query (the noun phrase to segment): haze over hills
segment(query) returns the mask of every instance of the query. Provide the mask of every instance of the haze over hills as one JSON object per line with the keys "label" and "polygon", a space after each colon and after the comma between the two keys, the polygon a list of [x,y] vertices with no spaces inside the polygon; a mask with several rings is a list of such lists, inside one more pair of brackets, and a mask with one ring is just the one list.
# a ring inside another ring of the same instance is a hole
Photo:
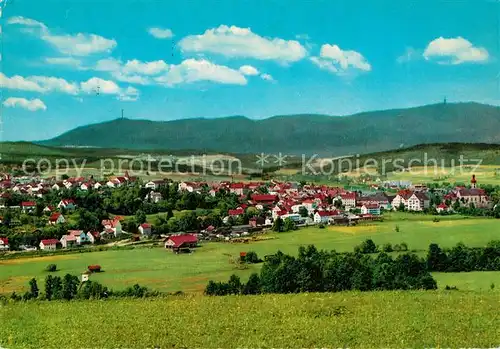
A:
{"label": "haze over hills", "polygon": [[241,116],[210,119],[188,119],[169,121],[156,121],[121,119],[76,128],[50,140],[38,142],[40,144],[54,146],[85,146],[111,148],[180,150],[191,149],[238,153],[271,153],[300,154],[341,155],[382,151],[419,144],[456,142],[473,143],[500,143],[500,107],[474,103],[452,103],[428,105],[412,108],[366,112],[347,116],[331,116],[310,114],[277,116],[261,120],[254,120]]}

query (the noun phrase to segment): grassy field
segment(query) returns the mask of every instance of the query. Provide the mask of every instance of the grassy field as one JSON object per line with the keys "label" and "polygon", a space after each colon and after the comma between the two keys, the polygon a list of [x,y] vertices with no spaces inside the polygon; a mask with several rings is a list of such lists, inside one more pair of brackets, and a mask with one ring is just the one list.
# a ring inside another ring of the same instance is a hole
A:
{"label": "grassy field", "polygon": [[[397,244],[405,241],[411,249],[424,256],[429,244],[435,242],[444,247],[452,247],[461,241],[470,246],[484,246],[489,241],[500,238],[500,225],[498,220],[465,218],[457,216],[442,217],[440,222],[432,222],[432,216],[393,213],[383,222],[365,226],[347,227],[337,227],[331,226],[324,229],[313,227],[304,228],[293,232],[263,235],[267,239],[246,244],[218,242],[205,243],[193,253],[176,255],[161,248],[139,248],[132,250],[112,250],[88,253],[80,253],[32,258],[23,258],[8,260],[0,260],[0,293],[8,293],[25,289],[30,278],[35,277],[41,282],[46,276],[44,269],[49,263],[56,263],[59,269],[55,274],[62,275],[67,273],[79,275],[91,264],[100,264],[103,268],[103,273],[93,275],[92,278],[114,289],[120,289],[136,283],[161,291],[170,291],[201,292],[209,279],[226,280],[233,272],[245,279],[253,272],[258,271],[259,265],[252,265],[241,271],[232,261],[242,251],[256,251],[260,257],[274,253],[278,250],[295,255],[299,246],[313,244],[322,249],[342,251],[352,251],[354,246],[371,237],[379,246],[386,243]],[[454,277],[448,274],[436,277],[440,285],[456,285],[464,289],[483,289],[490,285],[476,284],[474,280],[483,278],[484,274],[470,273],[469,281],[462,282],[463,274],[458,274]],[[500,273],[494,274],[497,282],[500,291]],[[395,226],[400,227],[397,233]]]}
{"label": "grassy field", "polygon": [[73,348],[151,348],[155,347],[208,348],[311,348],[315,347],[330,348],[405,348],[472,347],[494,348],[500,344],[500,316],[498,312],[499,296],[491,292],[447,292],[443,291],[411,292],[394,292],[340,293],[250,296],[206,297],[173,296],[165,299],[18,303],[1,306],[0,346],[8,348]]}

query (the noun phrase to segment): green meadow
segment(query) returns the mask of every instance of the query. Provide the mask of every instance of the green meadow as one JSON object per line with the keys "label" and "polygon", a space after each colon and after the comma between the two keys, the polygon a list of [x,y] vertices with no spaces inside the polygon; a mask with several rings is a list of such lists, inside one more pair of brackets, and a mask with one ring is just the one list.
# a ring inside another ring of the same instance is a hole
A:
{"label": "green meadow", "polygon": [[489,292],[426,291],[382,292],[343,292],[339,293],[213,297],[193,296],[173,296],[151,299],[126,299],[99,301],[82,301],[22,302],[0,306],[0,346],[11,349],[20,348],[130,348],[351,348],[495,348],[500,342],[500,317],[498,311],[500,301],[497,293]]}
{"label": "green meadow", "polygon": [[[95,252],[0,260],[0,293],[6,294],[15,291],[26,290],[29,279],[36,277],[41,285],[47,274],[43,269],[52,262],[58,266],[58,271],[54,274],[62,276],[67,273],[78,275],[85,271],[87,266],[93,264],[100,264],[105,272],[92,275],[90,279],[98,281],[113,289],[121,289],[136,283],[159,291],[182,291],[190,293],[201,293],[209,280],[226,280],[231,274],[235,273],[245,280],[252,272],[257,272],[260,266],[256,265],[241,266],[234,262],[242,251],[255,251],[262,258],[279,250],[291,254],[296,254],[299,246],[313,244],[321,249],[334,250],[341,252],[349,251],[369,237],[381,246],[386,243],[397,244],[405,242],[412,251],[424,257],[430,243],[437,243],[443,247],[452,247],[461,241],[469,246],[485,246],[489,241],[500,239],[500,225],[498,220],[481,218],[469,218],[458,216],[441,217],[439,222],[433,222],[434,216],[390,213],[384,222],[348,227],[340,227],[330,226],[323,229],[312,227],[303,228],[292,232],[262,234],[259,240],[247,243],[205,242],[191,254],[183,254],[177,255],[160,247],[138,247],[134,249],[112,250]],[[440,287],[455,286],[467,290],[489,289],[492,282],[499,286],[495,289],[500,291],[500,273],[436,273],[435,277]]]}

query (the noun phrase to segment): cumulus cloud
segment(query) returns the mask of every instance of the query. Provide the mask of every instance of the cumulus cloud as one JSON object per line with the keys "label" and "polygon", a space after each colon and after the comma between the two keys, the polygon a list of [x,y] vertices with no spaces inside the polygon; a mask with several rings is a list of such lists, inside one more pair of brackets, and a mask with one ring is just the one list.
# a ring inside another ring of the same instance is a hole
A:
{"label": "cumulus cloud", "polygon": [[239,70],[242,74],[250,76],[258,75],[259,73],[259,72],[255,67],[248,65],[244,65],[239,68]]}
{"label": "cumulus cloud", "polygon": [[204,52],[220,54],[229,57],[244,57],[262,60],[274,60],[287,63],[299,61],[307,55],[307,49],[297,41],[293,40],[286,40],[279,38],[266,38],[253,33],[250,28],[242,28],[234,26],[221,25],[217,28],[209,29],[200,35],[193,35],[183,38],[179,43],[180,48],[185,52],[205,53]]}
{"label": "cumulus cloud", "polygon": [[167,28],[152,27],[148,29],[148,33],[154,37],[158,39],[168,39],[173,37],[174,36],[173,31]]}
{"label": "cumulus cloud", "polygon": [[81,67],[82,65],[82,61],[78,59],[71,57],[48,57],[44,59],[46,63],[57,65],[62,65],[74,67]]}
{"label": "cumulus cloud", "polygon": [[97,62],[94,69],[100,71],[109,72],[116,80],[124,82],[145,85],[152,83],[151,76],[158,75],[167,71],[169,66],[167,63],[162,60],[144,62],[134,59],[135,60],[130,60],[125,63],[119,60],[112,58],[100,60]]}
{"label": "cumulus cloud", "polygon": [[43,23],[32,19],[18,16],[9,18],[7,24],[20,25],[26,28],[30,28],[29,33],[36,35],[40,38],[53,46],[62,53],[65,54],[77,56],[87,56],[92,54],[109,52],[117,46],[115,39],[108,39],[95,34],[80,33],[74,34],[55,34]]}
{"label": "cumulus cloud", "polygon": [[264,80],[273,82],[275,81],[273,77],[270,74],[264,73],[259,76]]}
{"label": "cumulus cloud", "polygon": [[86,56],[97,53],[110,52],[118,45],[114,39],[108,39],[98,35],[78,33],[74,35],[49,35],[51,34],[43,35],[41,38],[54,46],[61,52],[65,54],[79,56]]}
{"label": "cumulus cloud", "polygon": [[321,48],[319,57],[311,57],[310,60],[320,68],[336,74],[343,74],[349,71],[356,70],[367,72],[371,70],[371,66],[362,54],[356,51],[350,50],[342,50],[339,46],[335,45],[324,44]]}
{"label": "cumulus cloud", "polygon": [[78,84],[72,83],[60,78],[41,76],[34,76],[24,77],[17,75],[10,78],[0,72],[0,87],[8,89],[28,91],[44,93],[49,92],[60,92],[74,95],[78,93]]}
{"label": "cumulus cloud", "polygon": [[10,108],[22,108],[33,112],[39,110],[46,110],[47,108],[43,101],[39,99],[33,99],[29,100],[25,98],[9,97],[3,103],[4,106]]}
{"label": "cumulus cloud", "polygon": [[157,82],[169,86],[184,83],[192,83],[200,81],[207,81],[225,84],[246,85],[247,81],[244,75],[239,71],[226,66],[218,65],[204,59],[187,59],[176,65],[171,65],[169,71],[165,74],[154,79]]}
{"label": "cumulus cloud", "polygon": [[435,60],[439,63],[448,64],[477,63],[483,63],[488,61],[489,57],[488,51],[482,47],[476,47],[469,41],[460,36],[455,38],[448,38],[440,37],[435,39],[428,44],[422,56],[427,60]]}
{"label": "cumulus cloud", "polygon": [[125,89],[121,87],[113,81],[101,79],[102,78],[93,77],[86,81],[80,83],[80,88],[83,93],[89,94],[98,92],[103,94],[112,95],[116,95],[118,100],[127,101],[134,101],[138,100],[139,96],[139,91],[135,88],[130,86]]}

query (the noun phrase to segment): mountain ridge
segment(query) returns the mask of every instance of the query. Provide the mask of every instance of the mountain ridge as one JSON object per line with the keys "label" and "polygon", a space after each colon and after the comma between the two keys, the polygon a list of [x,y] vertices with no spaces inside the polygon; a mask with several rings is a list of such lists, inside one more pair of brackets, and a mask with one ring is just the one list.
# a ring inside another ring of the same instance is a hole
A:
{"label": "mountain ridge", "polygon": [[94,146],[106,148],[116,148],[122,146],[125,141],[130,149],[193,149],[242,153],[271,153],[341,155],[382,151],[419,144],[455,142],[472,143],[500,143],[500,107],[471,102],[434,104],[417,107],[364,112],[343,116],[337,116],[318,114],[277,115],[262,119],[253,119],[238,115],[216,118],[198,118],[163,121],[128,119],[117,119],[78,127],[54,138],[36,143],[44,145],[59,146]]}

